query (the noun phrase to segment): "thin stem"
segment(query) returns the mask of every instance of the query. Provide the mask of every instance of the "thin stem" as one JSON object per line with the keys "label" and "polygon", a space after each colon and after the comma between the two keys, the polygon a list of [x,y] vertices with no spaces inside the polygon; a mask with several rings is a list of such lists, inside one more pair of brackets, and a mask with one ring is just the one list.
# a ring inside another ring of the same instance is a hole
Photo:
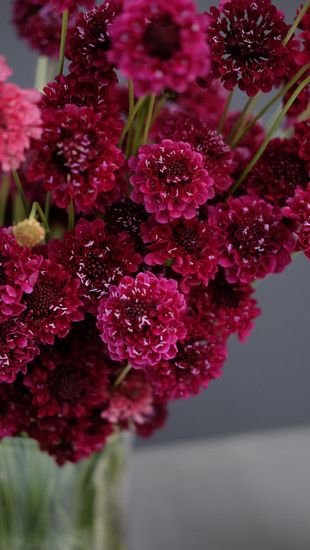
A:
{"label": "thin stem", "polygon": [[152,126],[153,124],[159,115],[162,109],[166,103],[168,99],[165,93],[158,102],[154,109],[153,117],[152,122]]}
{"label": "thin stem", "polygon": [[128,131],[130,128],[135,118],[135,117],[143,104],[145,100],[145,97],[141,97],[136,103],[132,112],[129,116],[125,124],[119,143],[119,147],[121,147]]}
{"label": "thin stem", "polygon": [[134,108],[134,102],[135,104],[134,97],[134,88],[133,81],[129,79],[128,81],[128,85],[129,103],[129,114],[131,114]]}
{"label": "thin stem", "polygon": [[156,94],[152,94],[150,97],[150,101],[145,126],[143,140],[142,142],[144,146],[147,143],[150,129],[151,127],[153,117],[153,113],[156,99]]}
{"label": "thin stem", "polygon": [[226,119],[232,100],[234,94],[234,90],[232,90],[229,94],[226,101],[225,106],[220,119],[219,122],[217,130],[220,134],[223,129]]}
{"label": "thin stem", "polygon": [[300,84],[286,104],[279,115],[277,116],[268,132],[264,141],[259,149],[253,158],[247,166],[231,189],[228,195],[233,195],[234,193],[243,182],[256,164],[264,152],[268,145],[271,139],[285,117],[287,112],[291,107],[299,95],[306,86],[310,84],[310,77],[308,77]]}
{"label": "thin stem", "polygon": [[239,137],[240,133],[244,130],[244,126],[247,122],[247,118],[260,98],[261,96],[261,92],[259,92],[253,97],[249,98],[246,104],[239,117],[236,121],[227,139],[228,144],[232,144],[235,139]]}
{"label": "thin stem", "polygon": [[36,218],[36,214],[38,213],[42,222],[44,228],[46,232],[46,233],[50,233],[50,228],[48,222],[44,213],[39,203],[38,202],[34,202],[30,213],[29,219],[34,219]]}
{"label": "thin stem", "polygon": [[310,0],[308,0],[305,5],[301,9],[294,22],[283,41],[283,45],[286,46],[293,35],[310,6]]}
{"label": "thin stem", "polygon": [[307,70],[310,66],[310,62],[300,69],[292,79],[263,107],[255,117],[251,119],[245,127],[242,132],[237,139],[235,138],[231,144],[231,148],[237,147],[246,134],[248,133],[255,124],[281,97],[285,96],[288,91],[293,87],[300,78]]}
{"label": "thin stem", "polygon": [[9,197],[10,182],[8,174],[3,174],[2,179],[0,191],[0,227],[3,226],[5,219],[6,210],[8,195]]}
{"label": "thin stem", "polygon": [[114,384],[114,386],[115,388],[119,386],[127,376],[131,369],[132,368],[130,364],[128,364],[121,372],[117,378]]}
{"label": "thin stem", "polygon": [[35,88],[36,88],[41,92],[46,85],[48,80],[48,78],[49,58],[46,56],[39,56],[37,60],[35,79]]}
{"label": "thin stem", "polygon": [[68,26],[69,18],[69,10],[67,9],[63,11],[62,21],[61,38],[59,55],[58,74],[61,75],[63,74],[64,63],[65,51],[66,42]]}
{"label": "thin stem", "polygon": [[70,231],[74,229],[75,225],[75,216],[73,200],[71,199],[70,203],[68,207],[68,228]]}
{"label": "thin stem", "polygon": [[27,217],[29,212],[29,209],[28,204],[26,199],[21,181],[18,173],[16,169],[13,169],[12,172],[13,177],[23,206],[25,217]]}
{"label": "thin stem", "polygon": [[44,212],[47,222],[49,222],[49,218],[51,203],[51,193],[49,192],[47,192],[45,202],[45,207]]}
{"label": "thin stem", "polygon": [[134,156],[135,155],[136,155],[142,140],[143,127],[146,114],[147,105],[146,101],[139,112],[136,120],[135,131],[133,146],[132,152]]}

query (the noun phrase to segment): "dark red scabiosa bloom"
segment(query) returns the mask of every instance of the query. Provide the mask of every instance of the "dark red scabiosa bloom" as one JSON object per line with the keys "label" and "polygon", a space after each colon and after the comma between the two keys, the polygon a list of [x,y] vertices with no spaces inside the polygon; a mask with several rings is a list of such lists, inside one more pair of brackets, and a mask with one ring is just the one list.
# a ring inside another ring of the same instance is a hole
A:
{"label": "dark red scabiosa bloom", "polygon": [[257,306],[257,301],[253,298],[254,290],[250,284],[238,283],[231,284],[227,282],[223,271],[221,269],[214,280],[210,282],[207,288],[194,288],[188,297],[187,323],[192,327],[192,332],[197,338],[205,340],[209,342],[224,341],[233,333],[237,333],[240,341],[244,342],[251,332],[254,327],[253,321],[261,314],[260,310]]}
{"label": "dark red scabiosa bloom", "polygon": [[228,92],[224,89],[219,80],[215,79],[211,79],[208,83],[207,87],[201,87],[196,83],[192,83],[184,93],[178,94],[175,101],[179,109],[189,115],[193,115],[206,124],[211,129],[216,129],[225,106],[227,98]]}
{"label": "dark red scabiosa bloom", "polygon": [[62,265],[44,258],[41,268],[40,275],[31,293],[22,299],[22,303],[26,308],[23,314],[23,321],[26,325],[34,334],[37,340],[43,344],[53,345],[56,336],[62,338],[67,335],[71,327],[72,322],[80,321],[84,317],[80,309],[82,305],[80,298],[80,281],[76,278],[72,278],[69,272],[64,269]]}
{"label": "dark red scabiosa bloom", "polygon": [[297,187],[306,188],[310,175],[310,167],[308,163],[299,156],[299,142],[294,138],[286,139],[276,138],[271,140],[266,150],[251,172],[244,185],[246,192],[255,196],[260,197],[276,205],[283,206],[289,198],[293,196]]}
{"label": "dark red scabiosa bloom", "polygon": [[263,278],[268,274],[282,272],[291,260],[291,254],[294,248],[294,239],[291,233],[282,222],[283,216],[281,209],[272,205],[261,199],[248,196],[242,196],[238,198],[230,198],[226,203],[221,203],[214,207],[209,207],[209,221],[210,225],[214,224],[220,231],[221,247],[221,254],[220,263],[225,269],[227,281],[231,283],[240,282],[247,283],[259,278]]}
{"label": "dark red scabiosa bloom", "polygon": [[290,198],[287,202],[288,206],[283,209],[285,216],[296,221],[298,225],[296,231],[297,238],[296,249],[304,252],[306,256],[310,259],[310,182],[306,189],[298,188],[297,189],[293,198]]}
{"label": "dark red scabiosa bloom", "polygon": [[18,373],[21,372],[26,373],[27,365],[33,360],[36,353],[38,353],[38,349],[35,343],[33,334],[19,319],[10,319],[9,321],[0,323],[0,382],[12,383],[16,378]]}
{"label": "dark red scabiosa bloom", "polygon": [[214,189],[216,193],[222,193],[228,189],[232,183],[231,174],[234,168],[233,153],[229,146],[224,142],[223,138],[217,131],[210,128],[195,116],[182,113],[177,113],[162,118],[162,123],[159,130],[159,139],[163,140],[166,138],[176,141],[180,141],[189,143],[193,149],[202,155],[204,162],[204,167],[214,182]]}
{"label": "dark red scabiosa bloom", "polygon": [[183,295],[178,292],[176,281],[158,277],[149,272],[138,274],[136,278],[124,277],[117,287],[112,287],[108,298],[101,300],[98,317],[98,326],[103,340],[107,345],[112,360],[128,360],[133,368],[140,368],[155,365],[162,359],[169,359],[174,357],[176,353],[176,343],[185,337],[186,331],[182,318],[185,308],[185,300]]}
{"label": "dark red scabiosa bloom", "polygon": [[295,124],[294,132],[294,136],[298,144],[298,152],[301,159],[307,161],[309,168],[310,162],[310,121],[309,119],[302,122]]}
{"label": "dark red scabiosa bloom", "polygon": [[[40,52],[40,54],[56,58],[59,54],[59,48],[61,35],[62,19],[61,14],[56,11],[49,0],[14,0],[13,7],[13,22],[20,37],[26,40],[30,47]],[[69,24],[73,24],[72,18]]]}
{"label": "dark red scabiosa bloom", "polygon": [[28,419],[27,411],[29,407],[30,403],[27,395],[23,395],[23,393],[12,384],[2,383],[0,386],[0,438],[7,437],[17,436],[24,428],[25,423]]}
{"label": "dark red scabiosa bloom", "polygon": [[221,373],[221,369],[227,356],[226,349],[223,344],[217,344],[209,343],[193,340],[189,340],[185,342],[178,344],[178,352],[175,358],[169,361],[163,361],[153,368],[145,371],[146,378],[152,386],[154,392],[157,397],[163,399],[186,399],[199,393],[203,389],[207,388],[211,380],[220,377]]}
{"label": "dark red scabiosa bloom", "polygon": [[18,316],[26,308],[22,303],[23,296],[32,292],[39,276],[42,260],[42,256],[37,255],[32,253],[31,249],[27,247],[20,247],[17,243],[10,230],[2,227],[0,230],[0,322],[5,322],[10,318]]}
{"label": "dark red scabiosa bloom", "polygon": [[194,2],[190,0],[174,0],[168,4],[165,0],[137,0],[133,2],[126,2],[120,16],[116,18],[110,29],[112,41],[112,47],[109,57],[127,77],[134,80],[136,94],[141,95],[160,92],[165,88],[180,92],[184,92],[189,84],[202,74],[208,74],[210,67],[209,48],[205,41],[206,19],[203,15],[198,13]]}
{"label": "dark red scabiosa bloom", "polygon": [[44,131],[41,139],[34,144],[33,151],[36,153],[31,161],[26,175],[30,181],[43,183],[45,189],[50,192],[56,205],[61,208],[66,208],[72,200],[77,211],[88,212],[94,204],[100,192],[111,191],[115,185],[115,172],[123,164],[123,155],[109,135],[114,136],[114,130],[110,128],[110,119],[101,114],[91,107],[81,107],[71,104],[66,106],[61,110],[53,110],[49,109],[44,112]]}
{"label": "dark red scabiosa bloom", "polygon": [[[234,174],[240,174],[258,150],[261,145],[262,144],[266,134],[264,127],[257,121],[234,149]],[[237,119],[240,117],[241,113],[237,111],[235,112],[229,113],[226,119],[223,130],[223,135],[226,140],[230,134]],[[249,123],[254,119],[251,115],[247,119]]]}
{"label": "dark red scabiosa bloom", "polygon": [[211,22],[208,32],[208,36],[211,52],[214,73],[216,77],[220,78],[226,88],[231,90],[237,85],[250,96],[254,96],[258,91],[269,92],[274,85],[278,86],[286,70],[286,62],[288,47],[283,45],[283,41],[289,29],[288,25],[284,21],[284,16],[275,6],[271,4],[271,0],[236,0],[223,2],[221,8],[211,7],[210,12]]}
{"label": "dark red scabiosa bloom", "polygon": [[134,203],[128,198],[124,198],[124,199],[115,203],[107,210],[104,218],[110,233],[117,233],[125,231],[135,238],[137,238],[140,234],[140,228],[142,223],[147,221],[148,216],[143,205]]}
{"label": "dark red scabiosa bloom", "polygon": [[96,314],[99,301],[102,297],[107,295],[111,286],[118,284],[124,275],[129,275],[137,272],[142,261],[142,257],[136,252],[133,241],[129,234],[125,232],[115,234],[107,232],[105,222],[99,218],[93,221],[88,221],[84,219],[80,219],[73,232],[65,234],[64,242],[60,241],[56,242],[56,259],[64,265],[69,265],[73,275],[81,281],[81,293],[87,310]]}
{"label": "dark red scabiosa bloom", "polygon": [[147,382],[142,372],[135,371],[129,374],[125,380],[118,386],[111,391],[110,397],[107,408],[103,412],[101,416],[114,424],[131,420],[137,424],[143,424],[145,420],[148,416],[153,414],[153,392],[151,387]]}
{"label": "dark red scabiosa bloom", "polygon": [[209,280],[214,278],[218,270],[219,248],[217,235],[206,223],[195,218],[191,220],[178,220],[168,224],[158,224],[154,219],[150,219],[149,224],[142,224],[141,233],[143,240],[147,245],[148,252],[144,259],[145,263],[152,266],[161,265],[169,265],[171,269],[182,276],[180,280],[180,289],[187,294],[192,286],[202,283],[208,285]]}
{"label": "dark red scabiosa bloom", "polygon": [[72,12],[72,11],[76,10],[77,7],[83,7],[89,9],[90,9],[94,6],[95,0],[49,0],[50,3],[57,11],[62,12],[67,9]]}
{"label": "dark red scabiosa bloom", "polygon": [[94,408],[102,408],[108,397],[109,371],[105,357],[98,353],[97,348],[89,349],[84,353],[82,342],[66,352],[64,347],[59,349],[54,348],[42,354],[33,364],[30,373],[24,378],[24,384],[28,389],[32,397],[32,403],[37,409],[37,418],[53,416],[72,418],[86,417]]}
{"label": "dark red scabiosa bloom", "polygon": [[129,165],[133,173],[130,179],[133,188],[131,197],[134,202],[144,205],[147,212],[155,214],[156,220],[161,223],[166,223],[181,217],[188,219],[195,217],[198,207],[214,196],[213,180],[204,168],[202,156],[193,150],[188,143],[165,140],[159,144],[140,146],[137,158],[130,159]]}
{"label": "dark red scabiosa bloom", "polygon": [[117,78],[112,64],[108,59],[107,54],[111,47],[110,30],[110,26],[115,17],[120,13],[123,4],[123,0],[107,0],[100,6],[96,6],[90,11],[84,14],[80,14],[73,29],[67,35],[66,56],[71,62],[69,66],[70,72],[78,76],[79,82],[84,81],[87,83],[93,79],[101,82]]}

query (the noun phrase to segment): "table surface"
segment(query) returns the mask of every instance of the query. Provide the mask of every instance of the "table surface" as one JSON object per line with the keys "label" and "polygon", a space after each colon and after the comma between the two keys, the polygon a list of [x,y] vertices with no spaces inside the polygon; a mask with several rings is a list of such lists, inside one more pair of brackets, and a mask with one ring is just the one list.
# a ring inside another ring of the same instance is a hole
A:
{"label": "table surface", "polygon": [[310,550],[310,429],[304,429],[282,430],[203,441],[150,447],[135,450],[132,461],[131,512],[131,550]]}

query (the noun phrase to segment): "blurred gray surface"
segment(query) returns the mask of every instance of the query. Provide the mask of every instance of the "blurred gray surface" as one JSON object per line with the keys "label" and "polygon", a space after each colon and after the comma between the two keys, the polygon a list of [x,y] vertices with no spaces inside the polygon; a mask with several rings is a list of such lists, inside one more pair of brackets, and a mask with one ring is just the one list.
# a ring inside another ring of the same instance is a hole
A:
{"label": "blurred gray surface", "polygon": [[181,443],[140,450],[134,455],[131,506],[131,550],[242,550],[310,550],[310,525],[309,520],[310,498],[310,429],[300,430],[288,430],[200,442]]}
{"label": "blurred gray surface", "polygon": [[[190,401],[179,402],[171,406],[171,417],[167,428],[153,438],[149,443],[188,438],[202,438],[206,436],[281,426],[305,424],[310,422],[309,390],[310,384],[310,367],[309,362],[310,348],[309,325],[310,297],[309,285],[310,263],[300,256],[283,274],[271,277],[262,283],[257,292],[259,304],[263,312],[252,335],[245,345],[241,345],[233,339],[230,344],[230,356],[221,379],[211,384],[207,392]],[[31,86],[34,78],[36,55],[28,50],[26,45],[16,38],[14,29],[9,25],[11,0],[0,0],[0,54],[5,55],[14,72],[13,80],[24,86]],[[292,21],[300,2],[293,0],[275,0],[275,4],[287,14],[288,21]],[[200,9],[207,9],[211,5],[211,1],[199,1]],[[241,105],[244,100],[240,95],[236,99],[235,106]]]}

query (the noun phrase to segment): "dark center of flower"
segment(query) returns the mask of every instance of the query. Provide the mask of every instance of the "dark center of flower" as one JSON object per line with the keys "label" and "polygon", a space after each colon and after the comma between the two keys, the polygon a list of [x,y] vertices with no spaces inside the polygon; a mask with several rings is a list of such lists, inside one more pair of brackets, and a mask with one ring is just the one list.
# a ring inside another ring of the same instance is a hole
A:
{"label": "dark center of flower", "polygon": [[208,290],[211,293],[214,304],[219,308],[224,307],[232,308],[234,309],[238,308],[240,301],[242,297],[242,292],[232,285],[227,282],[224,277],[218,277],[210,283],[210,289],[208,286]]}
{"label": "dark center of flower", "polygon": [[108,208],[105,216],[105,220],[111,231],[117,233],[124,230],[136,235],[140,233],[140,226],[142,222],[147,220],[147,214],[143,206],[134,204],[130,199],[124,199],[123,201],[115,204]]}
{"label": "dark center of flower", "polygon": [[0,285],[4,285],[6,282],[6,277],[4,265],[5,259],[4,257],[0,255]]}
{"label": "dark center of flower", "polygon": [[92,132],[83,132],[78,131],[75,133],[64,136],[58,140],[52,159],[62,173],[66,174],[70,173],[75,174],[83,173],[89,170],[97,156],[96,150],[92,147],[94,139]]}
{"label": "dark center of flower", "polygon": [[61,402],[67,401],[75,403],[81,398],[84,392],[85,381],[80,371],[75,367],[65,365],[63,366],[59,366],[54,372],[50,380],[49,385],[52,393],[57,400]]}
{"label": "dark center of flower", "polygon": [[230,242],[231,242],[234,248],[238,250],[242,257],[246,257],[259,256],[265,253],[270,241],[270,227],[269,223],[262,220],[244,219],[240,224],[231,224],[228,230]]}
{"label": "dark center of flower", "polygon": [[297,186],[306,187],[308,180],[308,175],[305,167],[305,163],[301,162],[300,158],[296,155],[285,152],[285,154],[277,155],[270,155],[269,162],[270,160],[269,167],[270,176],[268,179],[269,186],[274,187],[273,192],[282,191],[287,196],[293,195]]}
{"label": "dark center of flower", "polygon": [[163,180],[170,185],[178,183],[179,184],[187,184],[191,182],[191,176],[188,170],[188,166],[185,160],[181,159],[174,160],[170,160],[159,167],[158,174],[159,179]]}
{"label": "dark center of flower", "polygon": [[176,52],[181,49],[180,34],[180,26],[172,19],[171,15],[167,13],[158,18],[153,20],[147,25],[143,35],[142,41],[146,51],[150,56],[159,58],[164,61],[171,59]]}
{"label": "dark center of flower", "polygon": [[28,310],[28,314],[32,319],[37,320],[42,319],[49,316],[50,312],[54,305],[58,300],[58,290],[50,285],[49,284],[39,283],[34,288],[32,293],[27,297],[26,301]]}
{"label": "dark center of flower", "polygon": [[179,348],[179,350],[176,358],[174,361],[176,367],[183,370],[189,370],[193,374],[199,374],[203,368],[209,368],[209,363],[207,359],[206,347],[201,345],[187,344]]}
{"label": "dark center of flower", "polygon": [[85,263],[83,269],[85,273],[91,280],[98,281],[104,278],[106,274],[106,263],[101,255],[92,253],[89,253],[85,258]]}
{"label": "dark center of flower", "polygon": [[177,227],[174,233],[174,239],[187,253],[192,254],[198,255],[201,250],[201,243],[199,237],[195,231],[189,228],[183,227]]}
{"label": "dark center of flower", "polygon": [[140,329],[140,330],[149,326],[149,322],[153,315],[155,308],[151,303],[144,302],[137,300],[133,300],[125,304],[125,315],[126,323],[130,322],[129,323],[135,330]]}

